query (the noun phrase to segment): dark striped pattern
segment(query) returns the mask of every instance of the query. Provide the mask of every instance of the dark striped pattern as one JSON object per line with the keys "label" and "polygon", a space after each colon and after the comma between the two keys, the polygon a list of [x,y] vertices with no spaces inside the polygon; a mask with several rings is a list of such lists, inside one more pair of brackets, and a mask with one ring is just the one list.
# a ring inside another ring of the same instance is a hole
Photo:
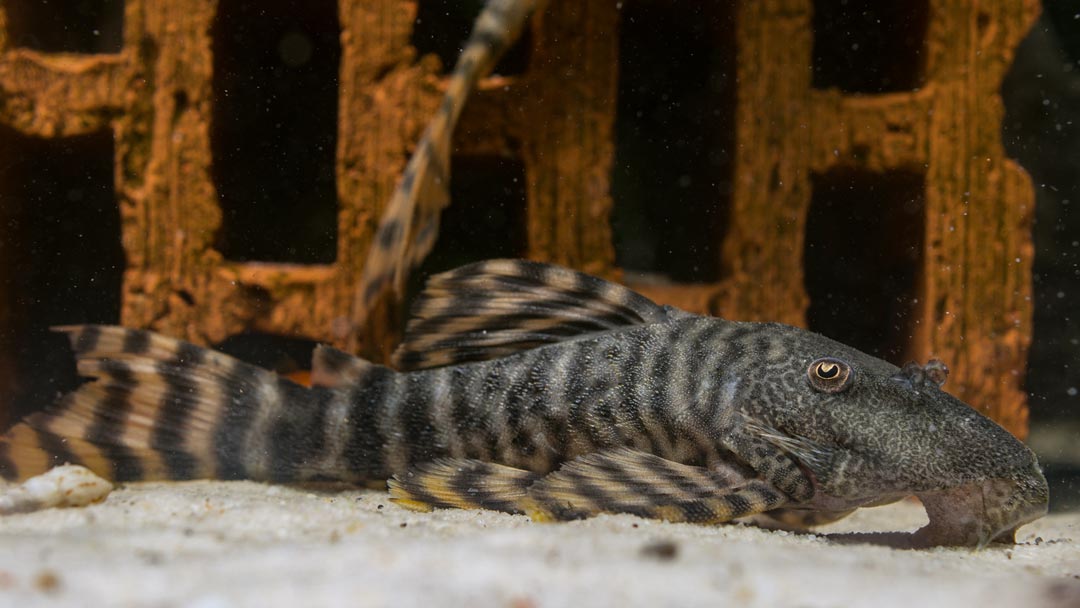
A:
{"label": "dark striped pattern", "polygon": [[[667,312],[629,290],[579,273],[538,264],[494,262],[447,273],[432,284],[442,302],[428,301],[428,311],[461,310],[463,301],[480,303],[470,291],[492,291],[494,285],[511,294],[507,312],[541,293],[541,308],[502,316],[507,324],[572,317],[568,328],[602,329],[507,357],[401,375],[324,346],[316,354],[317,370],[327,385],[305,389],[262,370],[197,347],[144,332],[92,327],[71,330],[81,370],[100,379],[54,409],[51,420],[62,420],[67,408],[89,407],[91,422],[81,438],[98,447],[113,479],[140,479],[153,474],[178,479],[207,475],[227,479],[249,478],[288,481],[316,478],[361,481],[397,475],[401,496],[418,504],[490,506],[515,512],[525,509],[563,519],[612,510],[680,520],[714,520],[776,502],[759,488],[750,491],[751,473],[774,481],[781,489],[801,497],[809,486],[795,462],[774,457],[783,452],[755,434],[741,436],[741,444],[720,445],[733,417],[717,413],[724,409],[723,385],[707,381],[730,358],[735,326],[682,314],[671,320]],[[80,458],[50,431],[47,423],[38,440],[54,461],[76,461]],[[153,423],[142,433],[156,460],[128,439],[139,436],[139,429],[127,427],[137,406]],[[548,474],[528,492],[528,505],[523,504],[524,480]],[[495,328],[482,311],[468,321]],[[687,465],[711,463],[712,471]],[[730,464],[734,452],[744,465]]]}
{"label": "dark striped pattern", "polygon": [[269,433],[270,467],[269,480],[285,482],[304,479],[306,466],[317,460],[323,451],[325,439],[324,429],[328,403],[333,397],[333,392],[321,388],[307,389],[284,379],[277,379],[277,390],[284,405],[281,416],[273,422]]}
{"label": "dark striped pattern", "polygon": [[0,440],[6,459],[0,462],[0,472],[9,477],[25,478],[60,463],[84,464],[100,475],[114,480],[179,479],[203,477],[293,480],[307,477],[311,463],[322,456],[327,396],[326,389],[308,390],[281,379],[275,375],[206,349],[151,333],[115,327],[87,326],[60,328],[70,335],[81,375],[94,378],[44,412],[17,425]]}
{"label": "dark striped pattern", "polygon": [[[449,339],[467,335],[470,363],[399,373],[326,349],[317,356],[324,384],[308,389],[225,356],[155,334],[110,327],[61,327],[71,336],[80,374],[92,379],[51,408],[16,425],[0,439],[0,476],[23,479],[69,461],[114,479],[212,477],[291,481],[327,479],[361,482],[390,477],[395,500],[410,508],[477,507],[527,513],[538,519],[570,519],[615,511],[671,521],[716,522],[773,512],[762,519],[798,527],[843,515],[845,509],[920,493],[932,523],[919,537],[926,542],[980,545],[1045,512],[1048,492],[1034,457],[1005,431],[936,387],[944,372],[936,365],[900,370],[824,338],[789,326],[729,322],[662,309],[623,288],[570,271],[534,264],[498,262],[449,273],[432,284],[419,322],[436,337],[413,336],[412,348],[450,349]],[[829,358],[850,366],[853,385],[843,392],[824,390],[807,375],[816,362]],[[544,345],[491,359],[489,348],[514,345],[529,333],[558,338]]]}
{"label": "dark striped pattern", "polygon": [[593,453],[575,460],[533,484],[528,490],[527,511],[536,518],[560,520],[577,519],[603,512],[628,513],[645,517],[685,522],[718,523],[773,509],[787,502],[786,498],[768,483],[750,479],[733,480],[714,474],[706,469],[678,464],[646,453],[629,450],[617,450]]}
{"label": "dark striped pattern", "polygon": [[0,478],[9,481],[15,481],[18,477],[18,471],[14,461],[9,454],[10,446],[7,442],[0,441]]}
{"label": "dark striped pattern", "polygon": [[216,477],[222,479],[243,479],[252,477],[246,465],[245,441],[258,410],[262,405],[258,391],[263,381],[257,368],[237,362],[222,380],[222,386],[228,391],[221,394],[218,408],[219,412],[213,431],[213,443],[215,447]]}
{"label": "dark striped pattern", "polygon": [[187,372],[196,368],[204,362],[203,350],[184,342],[178,350],[175,363],[163,361],[157,364],[159,373],[167,388],[154,424],[151,442],[151,447],[160,454],[170,477],[174,479],[189,479],[195,476],[197,459],[185,450],[184,444],[186,431],[192,410],[197,406],[201,397],[201,388],[189,379]]}
{"label": "dark striped pattern", "polygon": [[47,455],[51,467],[66,464],[73,464],[78,465],[83,464],[83,461],[71,451],[69,450],[64,438],[45,430],[36,427],[34,431],[37,437],[37,446]]}
{"label": "dark striped pattern", "polygon": [[405,453],[405,461],[412,465],[432,460],[443,453],[438,442],[438,431],[435,427],[432,417],[432,397],[435,379],[412,376],[405,380],[403,394],[399,397],[398,424],[407,439],[401,446]]}
{"label": "dark striped pattern", "polygon": [[73,335],[72,344],[74,351],[78,355],[94,350],[100,337],[101,332],[101,328],[96,326],[86,326],[77,333]]}
{"label": "dark striped pattern", "polygon": [[150,348],[150,334],[143,330],[136,330],[132,329],[127,331],[124,336],[122,350],[125,353],[135,355],[143,354]]}
{"label": "dark striped pattern", "polygon": [[526,497],[527,489],[539,476],[529,471],[468,459],[437,459],[412,468],[407,472],[393,477],[389,483],[392,499],[404,506],[416,509],[444,508],[489,509],[512,513],[523,513],[522,500]]}
{"label": "dark striped pattern", "polygon": [[340,430],[348,435],[343,457],[343,465],[349,470],[365,478],[377,479],[388,477],[384,450],[389,442],[382,430],[384,414],[388,410],[385,401],[390,394],[390,385],[396,381],[393,372],[385,368],[381,368],[348,389],[350,428]]}
{"label": "dark striped pattern", "polygon": [[111,383],[105,387],[105,398],[94,411],[94,420],[86,435],[86,440],[100,449],[105,457],[112,463],[113,469],[110,478],[119,481],[138,480],[143,478],[142,466],[136,456],[124,443],[123,436],[128,416],[131,412],[130,394],[136,383],[126,363],[122,361],[107,361],[106,373]]}
{"label": "dark striped pattern", "polygon": [[497,260],[478,263],[432,277],[416,304],[403,342],[394,354],[396,367],[412,370],[497,358],[547,344],[606,330],[667,321],[665,310],[643,296],[626,288],[571,270],[520,260]]}

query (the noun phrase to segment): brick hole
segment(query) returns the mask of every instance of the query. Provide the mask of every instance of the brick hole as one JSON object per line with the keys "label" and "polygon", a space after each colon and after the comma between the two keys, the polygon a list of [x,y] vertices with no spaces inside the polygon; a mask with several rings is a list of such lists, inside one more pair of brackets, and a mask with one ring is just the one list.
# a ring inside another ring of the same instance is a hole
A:
{"label": "brick hole", "polygon": [[[449,73],[453,68],[473,28],[476,19],[487,0],[418,0],[417,15],[410,42],[420,56],[432,53],[440,58],[444,73]],[[506,76],[522,74],[527,70],[532,46],[531,29],[526,26],[518,40],[508,49],[493,70],[494,74]]]}
{"label": "brick hole", "polygon": [[734,8],[727,3],[681,3],[645,1],[627,3],[623,6],[620,39],[615,161],[612,176],[614,245],[619,266],[640,275],[637,280],[712,281],[719,279],[721,243],[728,224],[732,188],[735,95]]}
{"label": "brick hole", "polygon": [[337,258],[337,202],[335,172],[340,31],[336,1],[275,0],[255,3],[238,0],[221,1],[212,33],[214,60],[212,132],[213,176],[223,213],[223,223],[215,244],[226,258],[238,261],[263,261],[304,263],[331,263]]}
{"label": "brick hole", "polygon": [[451,205],[442,213],[438,239],[431,253],[416,272],[412,273],[408,292],[413,295],[419,292],[428,276],[466,264],[487,259],[523,257],[527,251],[525,167],[519,159],[500,156],[454,156],[451,161]]}
{"label": "brick hole", "polygon": [[924,244],[924,176],[913,172],[876,173],[843,169],[812,176],[813,194],[807,222],[804,258],[806,288],[810,298],[807,320],[810,329],[900,365],[909,357],[918,325],[918,299]]}
{"label": "brick hole", "polygon": [[[125,260],[120,237],[120,221],[113,183],[113,138],[111,132],[61,139],[29,138],[4,127],[0,129],[0,258],[4,262],[0,272],[0,387],[0,426],[53,403],[58,394],[78,386],[73,357],[65,337],[48,330],[53,325],[119,322],[122,281]],[[4,414],[5,400],[10,411]]]}
{"label": "brick hole", "polygon": [[223,341],[212,346],[214,349],[256,366],[289,376],[294,379],[311,369],[313,349],[320,343],[309,339],[283,336],[257,332],[246,332],[228,337]]}
{"label": "brick hole", "polygon": [[898,3],[879,2],[875,0],[814,0],[813,23],[814,38],[812,66],[813,72],[812,85],[818,89],[838,88],[842,91],[854,93],[878,93],[918,89],[924,84],[925,40],[929,14],[928,0]]}
{"label": "brick hole", "polygon": [[124,0],[23,0],[15,2],[5,2],[3,8],[7,18],[8,35],[13,46],[53,53],[65,52],[89,54],[118,53],[122,47]]}

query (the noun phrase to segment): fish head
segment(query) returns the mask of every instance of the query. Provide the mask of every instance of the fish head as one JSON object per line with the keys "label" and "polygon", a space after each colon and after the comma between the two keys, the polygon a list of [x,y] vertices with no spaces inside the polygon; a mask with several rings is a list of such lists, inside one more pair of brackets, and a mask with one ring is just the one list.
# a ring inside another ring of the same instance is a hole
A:
{"label": "fish head", "polygon": [[750,378],[741,400],[748,427],[795,459],[814,484],[815,493],[807,507],[834,510],[885,503],[915,494],[923,503],[931,522],[915,536],[919,544],[981,546],[993,540],[1011,540],[1014,529],[1047,513],[1049,491],[1035,454],[1006,430],[941,387],[949,371],[939,360],[925,365],[909,364],[902,368],[814,333],[793,327],[771,324],[767,328],[775,337],[765,342],[782,344]]}

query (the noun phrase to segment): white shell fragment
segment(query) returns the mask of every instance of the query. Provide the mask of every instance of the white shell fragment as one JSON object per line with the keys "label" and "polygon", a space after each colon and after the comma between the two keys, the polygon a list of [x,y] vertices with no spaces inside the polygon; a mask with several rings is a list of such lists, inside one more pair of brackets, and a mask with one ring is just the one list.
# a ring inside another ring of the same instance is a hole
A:
{"label": "white shell fragment", "polygon": [[63,465],[54,468],[43,474],[29,479],[20,485],[0,489],[0,515],[20,513],[55,507],[78,507],[103,500],[113,489],[112,483],[96,475],[85,467],[73,465]]}

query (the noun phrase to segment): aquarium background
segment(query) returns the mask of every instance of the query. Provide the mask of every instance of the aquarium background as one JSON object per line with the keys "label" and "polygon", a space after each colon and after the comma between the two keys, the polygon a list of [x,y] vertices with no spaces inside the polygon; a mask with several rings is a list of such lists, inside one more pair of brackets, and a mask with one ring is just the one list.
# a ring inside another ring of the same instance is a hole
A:
{"label": "aquarium background", "polygon": [[[627,0],[622,11],[615,159],[612,176],[614,242],[618,265],[640,279],[703,281],[717,277],[723,262],[718,243],[725,230],[733,148],[731,115],[715,109],[730,105],[733,93],[730,37],[734,27],[730,3],[696,3],[693,9],[671,10],[671,2]],[[319,10],[300,10],[308,4],[283,0],[267,3],[221,2],[229,35],[218,35],[214,84],[225,126],[214,143],[226,221],[216,247],[230,259],[316,264],[334,259],[337,240],[332,169],[336,123],[334,64],[339,58],[334,2],[318,2]],[[1080,13],[1073,1],[1045,0],[1042,15],[1020,47],[1001,89],[1006,111],[1001,135],[1006,151],[1030,173],[1035,186],[1034,331],[1025,383],[1031,410],[1031,440],[1051,478],[1054,509],[1080,507],[1080,237]],[[33,311],[31,331],[14,352],[13,413],[18,416],[37,409],[77,383],[69,349],[46,328],[56,323],[119,322],[124,261],[113,181],[111,136],[98,134],[68,138],[60,145],[25,136],[0,127],[6,151],[0,157],[0,218],[19,241],[1,261],[0,291]],[[815,81],[869,94],[918,87],[918,55],[910,36],[926,3],[884,8],[855,0],[823,3],[814,23],[834,54],[815,68]],[[519,255],[523,252],[520,213],[522,167],[511,159],[495,158],[454,164],[455,204],[445,215],[444,237],[418,277],[483,257]],[[116,0],[27,1],[4,3],[12,45],[51,52],[110,53],[121,49],[123,2]],[[451,66],[481,1],[423,1],[412,41],[420,54],[432,53]],[[312,341],[253,333],[229,338],[218,346],[253,362],[286,371],[309,366]],[[911,57],[881,73],[844,71],[845,59],[857,65],[860,52]],[[251,154],[266,156],[287,171],[250,172],[229,159]],[[886,356],[898,354],[869,322],[859,337]],[[850,310],[869,318],[882,309],[879,301],[864,304],[850,288],[836,297],[852,298]],[[528,58],[519,44],[497,69],[506,75],[520,71]],[[836,328],[811,316],[810,327],[834,336]],[[831,297],[829,284],[808,286],[812,296]],[[857,217],[851,222],[873,233],[875,218]],[[887,284],[906,281],[901,267]],[[897,189],[917,190],[918,184],[899,181]],[[713,208],[696,204],[701,199],[721,201]],[[302,197],[303,208],[285,203]]]}
{"label": "aquarium background", "polygon": [[1026,383],[1031,411],[1032,442],[1054,484],[1051,490],[1056,506],[1080,507],[1080,362],[1080,227],[1080,213],[1077,208],[1080,191],[1080,58],[1080,6],[1064,0],[1050,0],[1043,3],[1044,12],[1018,50],[1014,64],[1003,84],[1002,92],[1006,107],[1002,138],[1007,151],[1031,174],[1036,190],[1034,285],[1034,334],[1030,352]]}

